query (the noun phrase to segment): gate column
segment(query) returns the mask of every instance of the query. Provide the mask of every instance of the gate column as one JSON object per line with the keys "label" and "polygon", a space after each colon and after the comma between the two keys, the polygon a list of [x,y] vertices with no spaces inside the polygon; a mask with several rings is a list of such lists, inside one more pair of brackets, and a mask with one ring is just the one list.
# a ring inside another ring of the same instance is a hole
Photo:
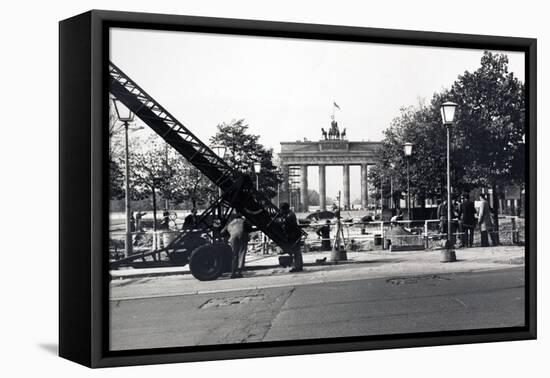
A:
{"label": "gate column", "polygon": [[325,171],[326,173],[325,165],[319,165],[319,202],[321,212],[326,210],[326,178]]}
{"label": "gate column", "polygon": [[361,167],[361,205],[363,209],[367,209],[368,205],[368,164],[362,162]]}
{"label": "gate column", "polygon": [[349,172],[350,174],[349,166],[350,165],[346,164],[344,165],[343,166],[343,201],[342,205],[344,209],[350,209],[350,179]]}
{"label": "gate column", "polygon": [[303,211],[307,212],[308,210],[308,186],[307,165],[301,165],[301,178],[300,193],[301,211]]}

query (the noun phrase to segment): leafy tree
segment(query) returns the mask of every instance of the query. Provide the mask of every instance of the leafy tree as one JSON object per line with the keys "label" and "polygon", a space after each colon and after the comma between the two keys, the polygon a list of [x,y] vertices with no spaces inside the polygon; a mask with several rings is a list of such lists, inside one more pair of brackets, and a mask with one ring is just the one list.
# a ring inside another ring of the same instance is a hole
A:
{"label": "leafy tree", "polygon": [[234,120],[229,123],[223,123],[217,126],[218,130],[216,134],[210,139],[211,144],[225,146],[227,150],[228,157],[225,159],[229,165],[244,174],[250,175],[253,181],[256,182],[256,174],[253,167],[255,162],[260,162],[261,166],[261,170],[258,177],[259,190],[269,198],[274,198],[277,194],[277,187],[282,181],[279,172],[273,162],[273,150],[265,148],[259,141],[260,136],[249,133],[249,125],[242,119],[239,120]]}
{"label": "leafy tree", "polygon": [[508,69],[508,59],[506,55],[485,52],[481,60],[481,67],[472,73],[466,72],[457,79],[450,91],[449,97],[459,105],[457,127],[453,134],[453,142],[458,146],[454,157],[466,167],[464,171],[464,180],[474,185],[491,187],[493,191],[493,209],[495,213],[496,228],[498,229],[499,199],[502,195],[502,185],[516,182],[523,183],[525,178],[524,173],[525,152],[522,139],[525,134],[525,86]]}
{"label": "leafy tree", "polygon": [[310,189],[308,191],[308,202],[310,206],[318,206],[320,203],[320,196],[318,192],[314,190]]}
{"label": "leafy tree", "polygon": [[[380,158],[376,165],[369,170],[369,175],[376,189],[374,194],[376,199],[380,197],[379,189],[382,188],[385,200],[393,197],[394,203],[399,203],[399,199],[404,198],[407,188],[407,158],[409,164],[410,193],[411,203],[415,197],[424,205],[427,198],[433,199],[441,196],[446,189],[446,140],[445,131],[432,108],[420,103],[417,107],[407,107],[401,109],[401,114],[393,120],[389,128],[384,131],[385,135],[380,153]],[[413,153],[408,159],[404,154],[404,146],[406,142],[413,144]],[[390,192],[393,186],[393,193]]]}
{"label": "leafy tree", "polygon": [[110,109],[108,126],[109,132],[109,144],[108,148],[109,170],[109,187],[110,199],[118,200],[124,197],[124,177],[123,166],[122,164],[124,151],[122,138],[124,137],[124,129],[117,122],[117,118],[112,109]]}
{"label": "leafy tree", "polygon": [[162,194],[166,195],[169,191],[174,172],[173,168],[166,162],[167,152],[165,144],[159,137],[152,135],[144,141],[133,141],[130,150],[130,179],[131,195],[133,199],[151,198],[152,200],[154,223],[154,228],[156,231],[157,217],[157,195]]}
{"label": "leafy tree", "polygon": [[377,188],[384,185],[384,193],[388,193],[387,186],[391,178],[400,192],[406,190],[406,160],[403,153],[403,144],[410,141],[414,146],[410,164],[411,195],[421,199],[444,196],[446,192],[446,129],[442,126],[439,111],[441,103],[451,100],[459,104],[455,124],[451,130],[451,180],[455,194],[476,187],[492,187],[494,195],[493,209],[498,217],[498,206],[499,186],[516,182],[524,183],[525,148],[522,139],[525,133],[525,89],[523,84],[508,71],[508,59],[506,55],[485,52],[481,59],[481,66],[473,72],[466,72],[458,78],[450,89],[434,95],[429,105],[420,105],[401,109],[401,113],[386,130],[378,162],[369,174]]}
{"label": "leafy tree", "polygon": [[213,183],[196,168],[192,165],[183,157],[171,148],[167,156],[169,168],[173,170],[173,174],[169,183],[165,188],[163,192],[163,197],[177,203],[190,202],[193,208],[207,204],[217,196],[217,189]]}

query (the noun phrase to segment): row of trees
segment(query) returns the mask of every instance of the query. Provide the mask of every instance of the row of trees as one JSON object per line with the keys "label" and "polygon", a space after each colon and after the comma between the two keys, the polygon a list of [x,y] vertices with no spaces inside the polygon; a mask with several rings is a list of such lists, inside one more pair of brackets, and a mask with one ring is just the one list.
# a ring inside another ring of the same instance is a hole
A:
{"label": "row of trees", "polygon": [[[218,189],[197,169],[159,137],[153,133],[144,138],[133,135],[130,139],[129,149],[130,183],[130,198],[134,201],[150,199],[154,218],[157,219],[157,209],[168,205],[158,203],[159,198],[168,203],[171,207],[183,204],[187,207],[199,207],[207,205],[217,197]],[[217,126],[217,131],[210,141],[212,145],[225,146],[227,151],[225,161],[232,167],[246,174],[255,175],[253,167],[255,162],[260,162],[262,168],[258,177],[261,191],[270,198],[277,196],[277,188],[280,178],[273,161],[273,151],[259,144],[259,136],[250,133],[248,125],[242,120],[237,120],[227,124],[223,123]],[[117,124],[116,118],[112,115],[109,126],[110,140],[109,155],[110,177],[110,192],[111,200],[119,200],[125,197],[124,180],[124,129]]]}
{"label": "row of trees", "polygon": [[[498,198],[503,186],[524,182],[525,152],[524,142],[525,128],[525,87],[508,69],[508,59],[506,55],[486,52],[482,55],[480,67],[473,72],[466,72],[458,77],[450,89],[435,94],[428,104],[421,102],[417,105],[402,108],[400,114],[385,132],[379,161],[369,173],[376,187],[397,201],[407,186],[407,172],[403,146],[405,142],[413,143],[414,147],[410,162],[411,195],[424,204],[426,199],[444,198],[446,191],[446,131],[440,116],[440,105],[447,100],[458,104],[455,124],[451,130],[451,180],[454,195],[476,188],[492,188],[494,195],[493,209],[498,212]],[[390,179],[393,183],[394,193],[390,193]]]}

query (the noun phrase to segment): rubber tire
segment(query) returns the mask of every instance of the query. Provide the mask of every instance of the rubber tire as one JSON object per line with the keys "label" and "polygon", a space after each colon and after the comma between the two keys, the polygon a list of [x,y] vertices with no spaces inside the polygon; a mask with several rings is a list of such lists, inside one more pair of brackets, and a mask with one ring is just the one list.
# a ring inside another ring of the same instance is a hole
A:
{"label": "rubber tire", "polygon": [[225,245],[221,244],[207,244],[197,248],[192,252],[189,265],[192,275],[197,279],[201,281],[207,281],[216,280],[224,271],[226,267],[226,260]]}
{"label": "rubber tire", "polygon": [[207,240],[201,236],[191,234],[185,241],[180,243],[173,246],[174,250],[169,254],[169,258],[171,262],[174,266],[186,266],[189,262],[192,251],[203,245],[210,244]]}

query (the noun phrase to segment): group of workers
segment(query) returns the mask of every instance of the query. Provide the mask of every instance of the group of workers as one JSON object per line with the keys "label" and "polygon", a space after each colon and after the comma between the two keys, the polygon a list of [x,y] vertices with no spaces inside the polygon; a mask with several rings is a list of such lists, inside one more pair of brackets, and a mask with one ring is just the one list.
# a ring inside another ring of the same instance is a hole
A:
{"label": "group of workers", "polygon": [[[243,277],[242,273],[244,269],[249,238],[250,233],[254,230],[251,224],[242,214],[237,212],[231,221],[228,222],[219,232],[220,236],[226,237],[232,250],[231,267],[231,274],[230,278],[239,278]],[[303,263],[300,245],[300,240],[301,234],[290,235],[293,229],[295,232],[299,231],[297,219],[295,214],[290,208],[289,203],[282,203],[280,207],[280,212],[279,216],[282,227],[287,232],[289,239],[297,241],[288,249],[292,259],[292,264],[290,272],[299,272],[303,270]],[[195,208],[191,212],[184,220],[183,228],[192,228],[197,226],[198,219]]]}
{"label": "group of workers", "polygon": [[[451,205],[451,218],[458,218],[458,231],[462,234],[461,241],[462,245],[466,247],[472,247],[476,225],[479,225],[481,246],[485,247],[489,246],[489,236],[493,245],[498,245],[498,239],[494,227],[492,217],[492,211],[487,200],[486,194],[482,193],[479,196],[479,206],[477,212],[474,202],[470,200],[469,194],[465,193],[461,195],[460,202]],[[448,225],[447,220],[447,201],[443,200],[439,205],[437,211],[437,216],[440,221],[440,234],[446,234]]]}
{"label": "group of workers", "polygon": [[[491,212],[489,205],[484,194],[480,194],[480,206],[478,212],[467,194],[462,194],[460,203],[452,205],[452,213],[459,219],[459,230],[462,234],[462,245],[471,247],[473,243],[475,226],[479,223],[480,229],[482,246],[488,246],[488,235],[490,235],[493,243]],[[249,236],[253,229],[249,221],[241,214],[237,213],[234,218],[220,230],[220,236],[226,237],[232,250],[231,269],[231,278],[241,278],[245,265]],[[282,227],[286,230],[299,230],[296,216],[287,202],[280,205],[280,219]],[[289,250],[292,260],[292,266],[289,272],[298,272],[303,270],[303,263],[299,235],[294,235],[297,242]],[[331,250],[331,241],[330,237],[331,221],[327,219],[325,223],[315,231],[321,240],[321,250]],[[447,223],[447,204],[444,200],[438,205],[437,216],[440,220],[440,230],[442,234],[446,233]],[[192,209],[191,213],[185,217],[182,229],[197,227],[198,218],[196,209]],[[401,211],[393,217],[392,222],[402,219],[403,215]],[[144,215],[139,213],[136,217],[136,221]],[[289,235],[289,239],[293,240],[293,235]],[[167,222],[168,214],[164,214]]]}
{"label": "group of workers", "polygon": [[[231,274],[230,278],[239,278],[243,277],[242,273],[244,269],[249,238],[249,234],[253,231],[252,225],[246,220],[242,214],[238,213],[221,231],[221,236],[228,236],[228,242],[232,248]],[[290,233],[293,230],[299,230],[296,215],[290,208],[289,203],[282,203],[280,209],[281,226]],[[293,241],[292,236],[295,236],[295,244],[291,246],[289,251],[292,259],[292,266],[289,272],[299,272],[303,270],[303,263],[300,245],[300,235],[289,235],[289,239]]]}

